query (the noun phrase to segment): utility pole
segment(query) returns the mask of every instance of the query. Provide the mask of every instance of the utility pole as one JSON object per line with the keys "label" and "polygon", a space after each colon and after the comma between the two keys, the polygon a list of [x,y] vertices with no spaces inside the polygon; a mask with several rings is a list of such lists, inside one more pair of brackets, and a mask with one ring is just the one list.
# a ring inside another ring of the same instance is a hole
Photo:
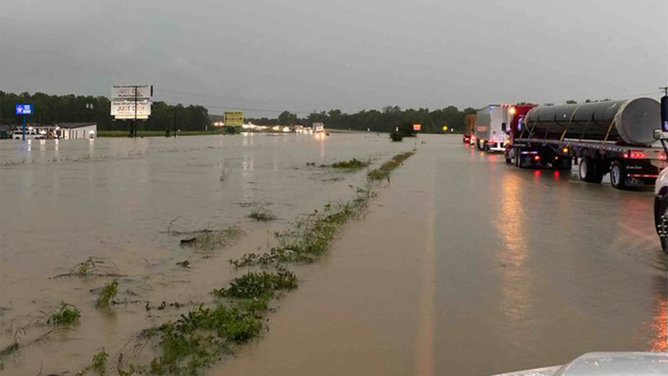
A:
{"label": "utility pole", "polygon": [[133,137],[136,138],[137,134],[137,108],[138,90],[138,86],[134,86],[134,112],[133,131]]}
{"label": "utility pole", "polygon": [[664,91],[664,95],[661,99],[661,115],[662,127],[664,132],[668,132],[668,86],[666,87],[661,87],[660,90]]}
{"label": "utility pole", "polygon": [[178,108],[178,105],[175,105],[174,108],[174,116],[173,133],[173,137],[175,137],[176,139],[177,127]]}

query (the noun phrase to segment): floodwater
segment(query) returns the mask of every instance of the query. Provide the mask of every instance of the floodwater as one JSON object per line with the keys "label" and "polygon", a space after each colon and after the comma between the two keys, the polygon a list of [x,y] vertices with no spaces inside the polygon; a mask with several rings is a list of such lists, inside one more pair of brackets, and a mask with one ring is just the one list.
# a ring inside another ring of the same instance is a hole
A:
{"label": "floodwater", "polygon": [[[582,353],[597,350],[666,351],[666,259],[660,249],[652,224],[652,192],[619,190],[579,182],[573,173],[519,170],[505,164],[500,156],[480,153],[462,145],[458,136],[426,136],[391,144],[386,135],[334,133],[322,140],[309,135],[265,135],[60,141],[0,142],[0,345],[2,349],[18,337],[23,349],[4,360],[4,375],[75,372],[89,364],[93,354],[103,348],[116,357],[141,330],[178,316],[187,308],[145,311],[145,303],[208,301],[211,289],[221,287],[235,275],[226,260],[267,246],[274,233],[299,214],[320,208],[329,201],[348,198],[364,180],[364,172],[340,173],[318,165],[355,157],[380,163],[395,154],[417,147],[417,152],[382,185],[366,216],[346,224],[328,254],[316,264],[293,268],[301,280],[299,289],[286,295],[270,318],[268,331],[259,341],[245,346],[209,371],[209,375],[355,375],[483,375],[562,363]],[[118,299],[128,302],[107,310],[95,309],[96,290],[111,279],[102,277],[55,278],[93,255],[113,262],[121,275]],[[180,238],[165,232],[171,228],[196,230],[236,225],[246,233],[228,248],[200,254],[179,246]],[[63,300],[82,309],[82,320],[68,330],[49,332],[42,318]],[[252,207],[262,204],[279,217],[274,223],[256,223],[246,218]],[[192,263],[188,270],[174,264],[186,258]]]}

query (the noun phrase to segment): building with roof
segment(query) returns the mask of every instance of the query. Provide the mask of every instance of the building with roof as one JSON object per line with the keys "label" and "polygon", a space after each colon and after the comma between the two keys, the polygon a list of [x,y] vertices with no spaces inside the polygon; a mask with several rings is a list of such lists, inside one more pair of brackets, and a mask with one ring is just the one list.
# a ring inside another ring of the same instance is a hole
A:
{"label": "building with roof", "polygon": [[55,129],[56,138],[63,139],[92,139],[96,138],[97,134],[97,123],[80,122],[78,123],[60,123],[56,124]]}

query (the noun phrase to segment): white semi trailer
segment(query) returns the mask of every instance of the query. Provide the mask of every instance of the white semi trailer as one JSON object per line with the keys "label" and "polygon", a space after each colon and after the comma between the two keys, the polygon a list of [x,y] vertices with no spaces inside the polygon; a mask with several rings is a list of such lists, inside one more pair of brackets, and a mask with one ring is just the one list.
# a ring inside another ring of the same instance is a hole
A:
{"label": "white semi trailer", "polygon": [[492,104],[478,111],[477,111],[475,131],[476,144],[479,150],[484,150],[490,152],[504,152],[506,143],[508,136],[504,129],[506,124],[511,124],[513,106]]}

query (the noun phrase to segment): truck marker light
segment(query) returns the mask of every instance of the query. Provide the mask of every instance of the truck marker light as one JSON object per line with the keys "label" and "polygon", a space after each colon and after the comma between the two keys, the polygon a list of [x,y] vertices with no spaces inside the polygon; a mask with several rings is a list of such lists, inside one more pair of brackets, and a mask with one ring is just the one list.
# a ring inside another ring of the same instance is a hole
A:
{"label": "truck marker light", "polygon": [[628,157],[626,158],[635,159],[644,159],[646,158],[645,153],[643,150],[632,150],[628,152]]}
{"label": "truck marker light", "polygon": [[567,154],[569,150],[568,151],[568,147],[564,147],[562,150],[562,153]]}

